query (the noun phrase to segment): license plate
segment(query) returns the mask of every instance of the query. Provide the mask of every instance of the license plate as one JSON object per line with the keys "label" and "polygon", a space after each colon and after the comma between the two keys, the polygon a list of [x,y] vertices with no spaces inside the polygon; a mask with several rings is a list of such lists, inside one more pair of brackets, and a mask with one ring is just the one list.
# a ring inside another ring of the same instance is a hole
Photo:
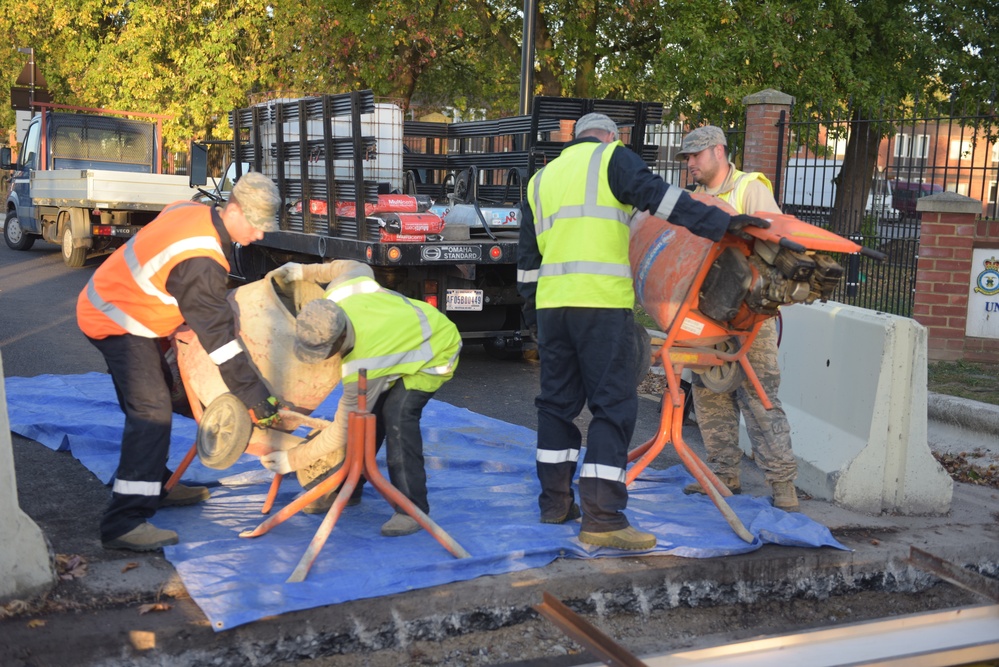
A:
{"label": "license plate", "polygon": [[483,294],[482,290],[461,289],[447,289],[446,294],[446,310],[451,311],[481,311],[483,308]]}

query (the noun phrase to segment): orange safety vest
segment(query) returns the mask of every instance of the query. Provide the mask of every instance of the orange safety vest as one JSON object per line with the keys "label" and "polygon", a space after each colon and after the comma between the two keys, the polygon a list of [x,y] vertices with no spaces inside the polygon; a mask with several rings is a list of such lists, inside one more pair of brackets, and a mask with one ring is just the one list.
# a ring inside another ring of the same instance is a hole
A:
{"label": "orange safety vest", "polygon": [[150,223],[108,258],[96,271],[77,299],[77,320],[79,328],[90,338],[101,339],[114,335],[131,334],[149,339],[170,336],[184,321],[176,299],[166,291],[166,282],[173,268],[181,262],[196,257],[212,258],[228,271],[229,264],[223,252],[220,237],[213,224],[210,207],[198,203],[181,201],[168,206]]}

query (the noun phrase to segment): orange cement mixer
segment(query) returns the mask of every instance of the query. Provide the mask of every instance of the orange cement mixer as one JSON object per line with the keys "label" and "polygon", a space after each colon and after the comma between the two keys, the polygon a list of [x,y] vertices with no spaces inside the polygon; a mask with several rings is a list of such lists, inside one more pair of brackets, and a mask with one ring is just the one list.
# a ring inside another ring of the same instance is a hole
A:
{"label": "orange cement mixer", "polygon": [[[199,438],[168,482],[169,489],[177,482],[196,455],[205,466],[217,469],[229,468],[244,452],[259,456],[275,450],[288,449],[301,443],[302,439],[290,434],[302,425],[322,426],[307,417],[340,382],[340,357],[335,356],[317,364],[304,364],[295,357],[293,350],[296,314],[304,304],[323,295],[323,289],[316,284],[303,281],[286,284],[267,275],[263,279],[237,288],[229,293],[228,300],[236,316],[239,338],[256,370],[273,396],[282,404],[282,422],[271,428],[251,428],[244,419],[246,408],[230,394],[216,365],[211,360],[195,334],[186,326],[176,331],[171,340],[180,374],[194,418],[199,424]],[[304,487],[310,485],[318,475],[343,461],[344,452],[334,452],[331,457],[297,473]],[[204,422],[205,410],[213,405],[208,424]]]}
{"label": "orange cement mixer", "polygon": [[[764,322],[777,314],[781,306],[829,299],[842,277],[844,268],[826,253],[861,253],[882,259],[883,255],[789,215],[758,213],[771,222],[770,228],[746,227],[741,233],[728,233],[716,243],[655,217],[641,213],[632,225],[630,256],[637,300],[667,335],[661,347],[653,352],[653,363],[663,363],[669,398],[664,404],[658,436],[630,452],[626,483],[631,483],[671,441],[685,466],[707,492],[737,534],[750,543],[753,538],[723,499],[732,493],[688,447],[682,437],[684,394],[678,382],[685,368],[699,374],[705,386],[718,393],[730,392],[748,380],[768,410],[772,406],[745,354]],[[734,213],[733,209],[719,198],[695,193],[695,198]]]}

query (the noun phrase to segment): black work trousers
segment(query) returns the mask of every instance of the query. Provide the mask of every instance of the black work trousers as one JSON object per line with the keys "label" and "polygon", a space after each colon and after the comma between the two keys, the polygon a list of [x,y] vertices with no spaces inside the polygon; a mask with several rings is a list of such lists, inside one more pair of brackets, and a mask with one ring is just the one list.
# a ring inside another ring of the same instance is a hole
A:
{"label": "black work trousers", "polygon": [[629,309],[583,308],[552,308],[537,310],[540,365],[540,392],[535,402],[538,412],[537,471],[542,488],[539,499],[542,520],[555,520],[566,515],[573,499],[571,484],[576,470],[582,437],[574,421],[586,404],[593,415],[587,433],[587,445],[579,482],[580,503],[583,515],[581,531],[606,532],[626,528],[629,524],[623,512],[627,505],[628,493],[624,480],[628,449],[637,421],[636,352],[637,345],[633,311]]}
{"label": "black work trousers", "polygon": [[101,339],[87,339],[103,354],[113,380],[119,405],[125,416],[119,463],[113,483],[111,500],[101,520],[101,539],[106,542],[124,535],[154,515],[164,494],[163,486],[172,474],[167,467],[172,421],[172,403],[165,373],[165,365],[159,340],[125,334]]}
{"label": "black work trousers", "polygon": [[384,441],[386,448],[386,459],[390,483],[422,511],[429,514],[429,508],[422,435],[420,425],[423,409],[435,393],[406,389],[402,379],[397,379],[393,385],[379,396],[372,411],[376,418],[376,445],[379,450]]}

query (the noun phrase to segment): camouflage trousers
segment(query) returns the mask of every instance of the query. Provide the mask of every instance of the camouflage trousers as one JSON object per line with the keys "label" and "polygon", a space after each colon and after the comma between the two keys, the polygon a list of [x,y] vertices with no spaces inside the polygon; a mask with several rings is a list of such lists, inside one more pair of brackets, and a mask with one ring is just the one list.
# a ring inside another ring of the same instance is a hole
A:
{"label": "camouflage trousers", "polygon": [[733,392],[721,394],[710,391],[702,385],[696,374],[693,389],[694,405],[697,421],[708,455],[712,470],[719,475],[738,475],[742,452],[738,445],[740,411],[746,424],[755,461],[764,473],[768,483],[795,481],[797,464],[793,454],[787,417],[778,398],[780,379],[777,354],[777,336],[776,317],[764,323],[747,356],[773,406],[772,410],[766,410],[748,380]]}

